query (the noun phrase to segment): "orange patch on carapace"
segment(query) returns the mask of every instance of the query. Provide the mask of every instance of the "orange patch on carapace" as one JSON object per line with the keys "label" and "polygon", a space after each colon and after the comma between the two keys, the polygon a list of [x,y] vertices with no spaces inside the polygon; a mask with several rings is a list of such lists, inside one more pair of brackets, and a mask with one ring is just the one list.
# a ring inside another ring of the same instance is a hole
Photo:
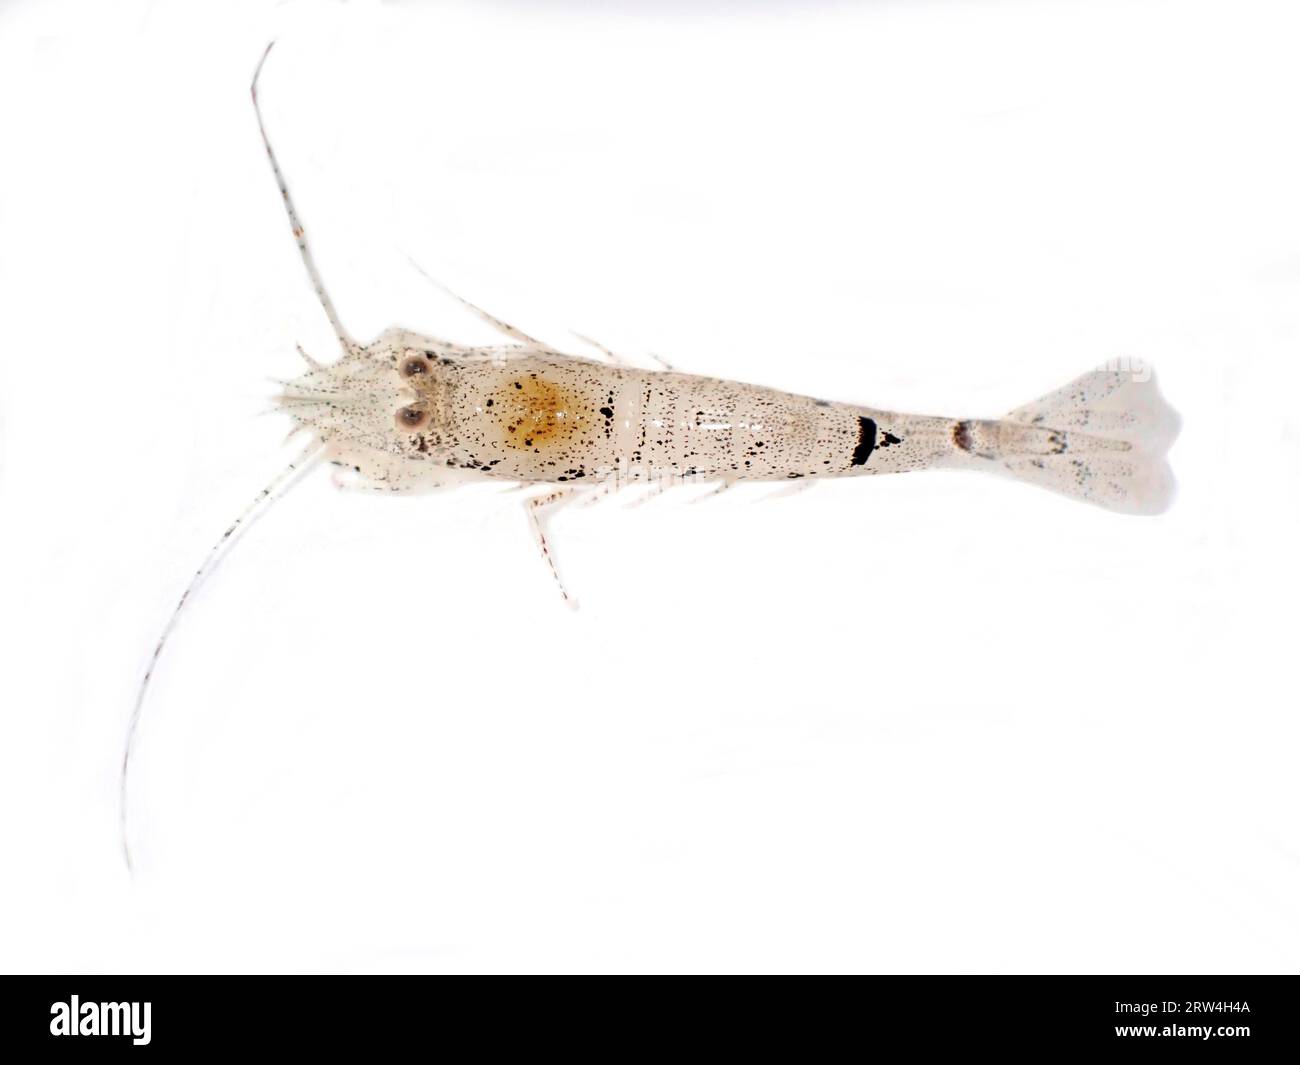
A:
{"label": "orange patch on carapace", "polygon": [[511,380],[493,394],[494,412],[502,429],[502,442],[508,447],[521,450],[544,450],[572,439],[588,422],[587,404],[571,391],[539,377],[525,375]]}

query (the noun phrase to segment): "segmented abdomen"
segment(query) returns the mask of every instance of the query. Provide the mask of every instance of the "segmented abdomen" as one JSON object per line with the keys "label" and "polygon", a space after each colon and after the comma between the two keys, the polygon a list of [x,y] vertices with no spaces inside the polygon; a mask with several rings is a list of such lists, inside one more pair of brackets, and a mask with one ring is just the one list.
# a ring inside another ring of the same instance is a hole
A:
{"label": "segmented abdomen", "polygon": [[[605,478],[615,474],[628,479],[676,478],[777,480],[918,468],[929,462],[903,434],[905,423],[949,424],[935,419],[915,419],[739,383],[672,372],[646,372],[584,361],[531,357],[461,369],[449,405],[455,417],[456,464],[512,479],[565,482]],[[935,434],[925,425],[926,440]]]}

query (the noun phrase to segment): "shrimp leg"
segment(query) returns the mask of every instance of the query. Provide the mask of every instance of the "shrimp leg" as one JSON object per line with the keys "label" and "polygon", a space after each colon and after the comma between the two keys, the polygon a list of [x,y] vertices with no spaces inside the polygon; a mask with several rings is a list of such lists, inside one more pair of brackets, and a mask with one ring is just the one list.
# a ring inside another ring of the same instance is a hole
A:
{"label": "shrimp leg", "polygon": [[710,490],[698,496],[690,501],[691,505],[698,504],[714,498],[731,489],[738,482],[729,479],[722,481]]}
{"label": "shrimp leg", "polygon": [[455,300],[472,313],[501,334],[520,343],[549,354],[562,354],[543,342],[527,334],[472,303],[429,274],[410,256],[406,255],[408,262],[431,284]]}
{"label": "shrimp leg", "polygon": [[[586,335],[575,331],[571,331],[574,337],[601,352],[616,366],[625,367],[632,365],[630,361],[614,352],[601,343]],[[650,357],[665,371],[671,371],[675,368],[666,360],[654,353],[650,353]]]}
{"label": "shrimp leg", "polygon": [[577,609],[577,602],[569,594],[561,577],[550,549],[544,526],[543,511],[550,510],[553,516],[554,509],[573,501],[577,493],[574,488],[563,488],[528,498],[524,505],[539,548],[549,568],[564,601],[571,608]]}

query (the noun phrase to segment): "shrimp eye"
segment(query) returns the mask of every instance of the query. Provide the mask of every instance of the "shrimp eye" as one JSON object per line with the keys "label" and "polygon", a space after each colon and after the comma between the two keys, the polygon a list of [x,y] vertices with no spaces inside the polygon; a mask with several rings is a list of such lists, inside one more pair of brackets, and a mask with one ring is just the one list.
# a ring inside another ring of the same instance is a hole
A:
{"label": "shrimp eye", "polygon": [[408,406],[397,411],[395,418],[396,423],[399,429],[408,430],[416,430],[425,425],[429,419],[429,412],[416,407]]}
{"label": "shrimp eye", "polygon": [[428,363],[423,358],[417,357],[412,357],[405,360],[401,366],[401,375],[408,378],[429,372],[428,371]]}

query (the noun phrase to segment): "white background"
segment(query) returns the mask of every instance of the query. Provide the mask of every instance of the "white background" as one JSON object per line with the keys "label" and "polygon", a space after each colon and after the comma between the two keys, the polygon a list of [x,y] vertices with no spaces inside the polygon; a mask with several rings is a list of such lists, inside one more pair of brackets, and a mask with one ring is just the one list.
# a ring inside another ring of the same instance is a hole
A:
{"label": "white background", "polygon": [[[1247,972],[1300,969],[1300,783],[1295,689],[1300,362],[1300,82],[1293,3],[573,3],[10,3],[0,10],[0,596],[0,862],[0,966],[8,970],[739,970]],[[262,417],[275,377],[298,373],[295,341],[326,358],[333,340],[304,279],[257,136],[246,88],[262,46],[275,38],[263,85],[267,119],[343,319],[363,339],[394,323],[474,343],[492,338],[407,266],[404,251],[477,302],[560,345],[577,328],[638,359],[657,351],[684,369],[901,410],[994,417],[1110,357],[1153,362],[1185,428],[1172,454],[1181,494],[1166,516],[1129,519],[999,479],[947,473],[835,483],[774,501],[762,487],[690,507],[691,488],[629,511],[619,500],[557,517],[552,534],[581,611],[563,610],[514,496],[490,488],[412,500],[337,493],[321,470],[252,530],[197,598],[169,646],[144,716],[133,788],[134,880],[117,849],[117,772],[133,691],[170,604],[224,523],[291,457],[280,416]]]}

